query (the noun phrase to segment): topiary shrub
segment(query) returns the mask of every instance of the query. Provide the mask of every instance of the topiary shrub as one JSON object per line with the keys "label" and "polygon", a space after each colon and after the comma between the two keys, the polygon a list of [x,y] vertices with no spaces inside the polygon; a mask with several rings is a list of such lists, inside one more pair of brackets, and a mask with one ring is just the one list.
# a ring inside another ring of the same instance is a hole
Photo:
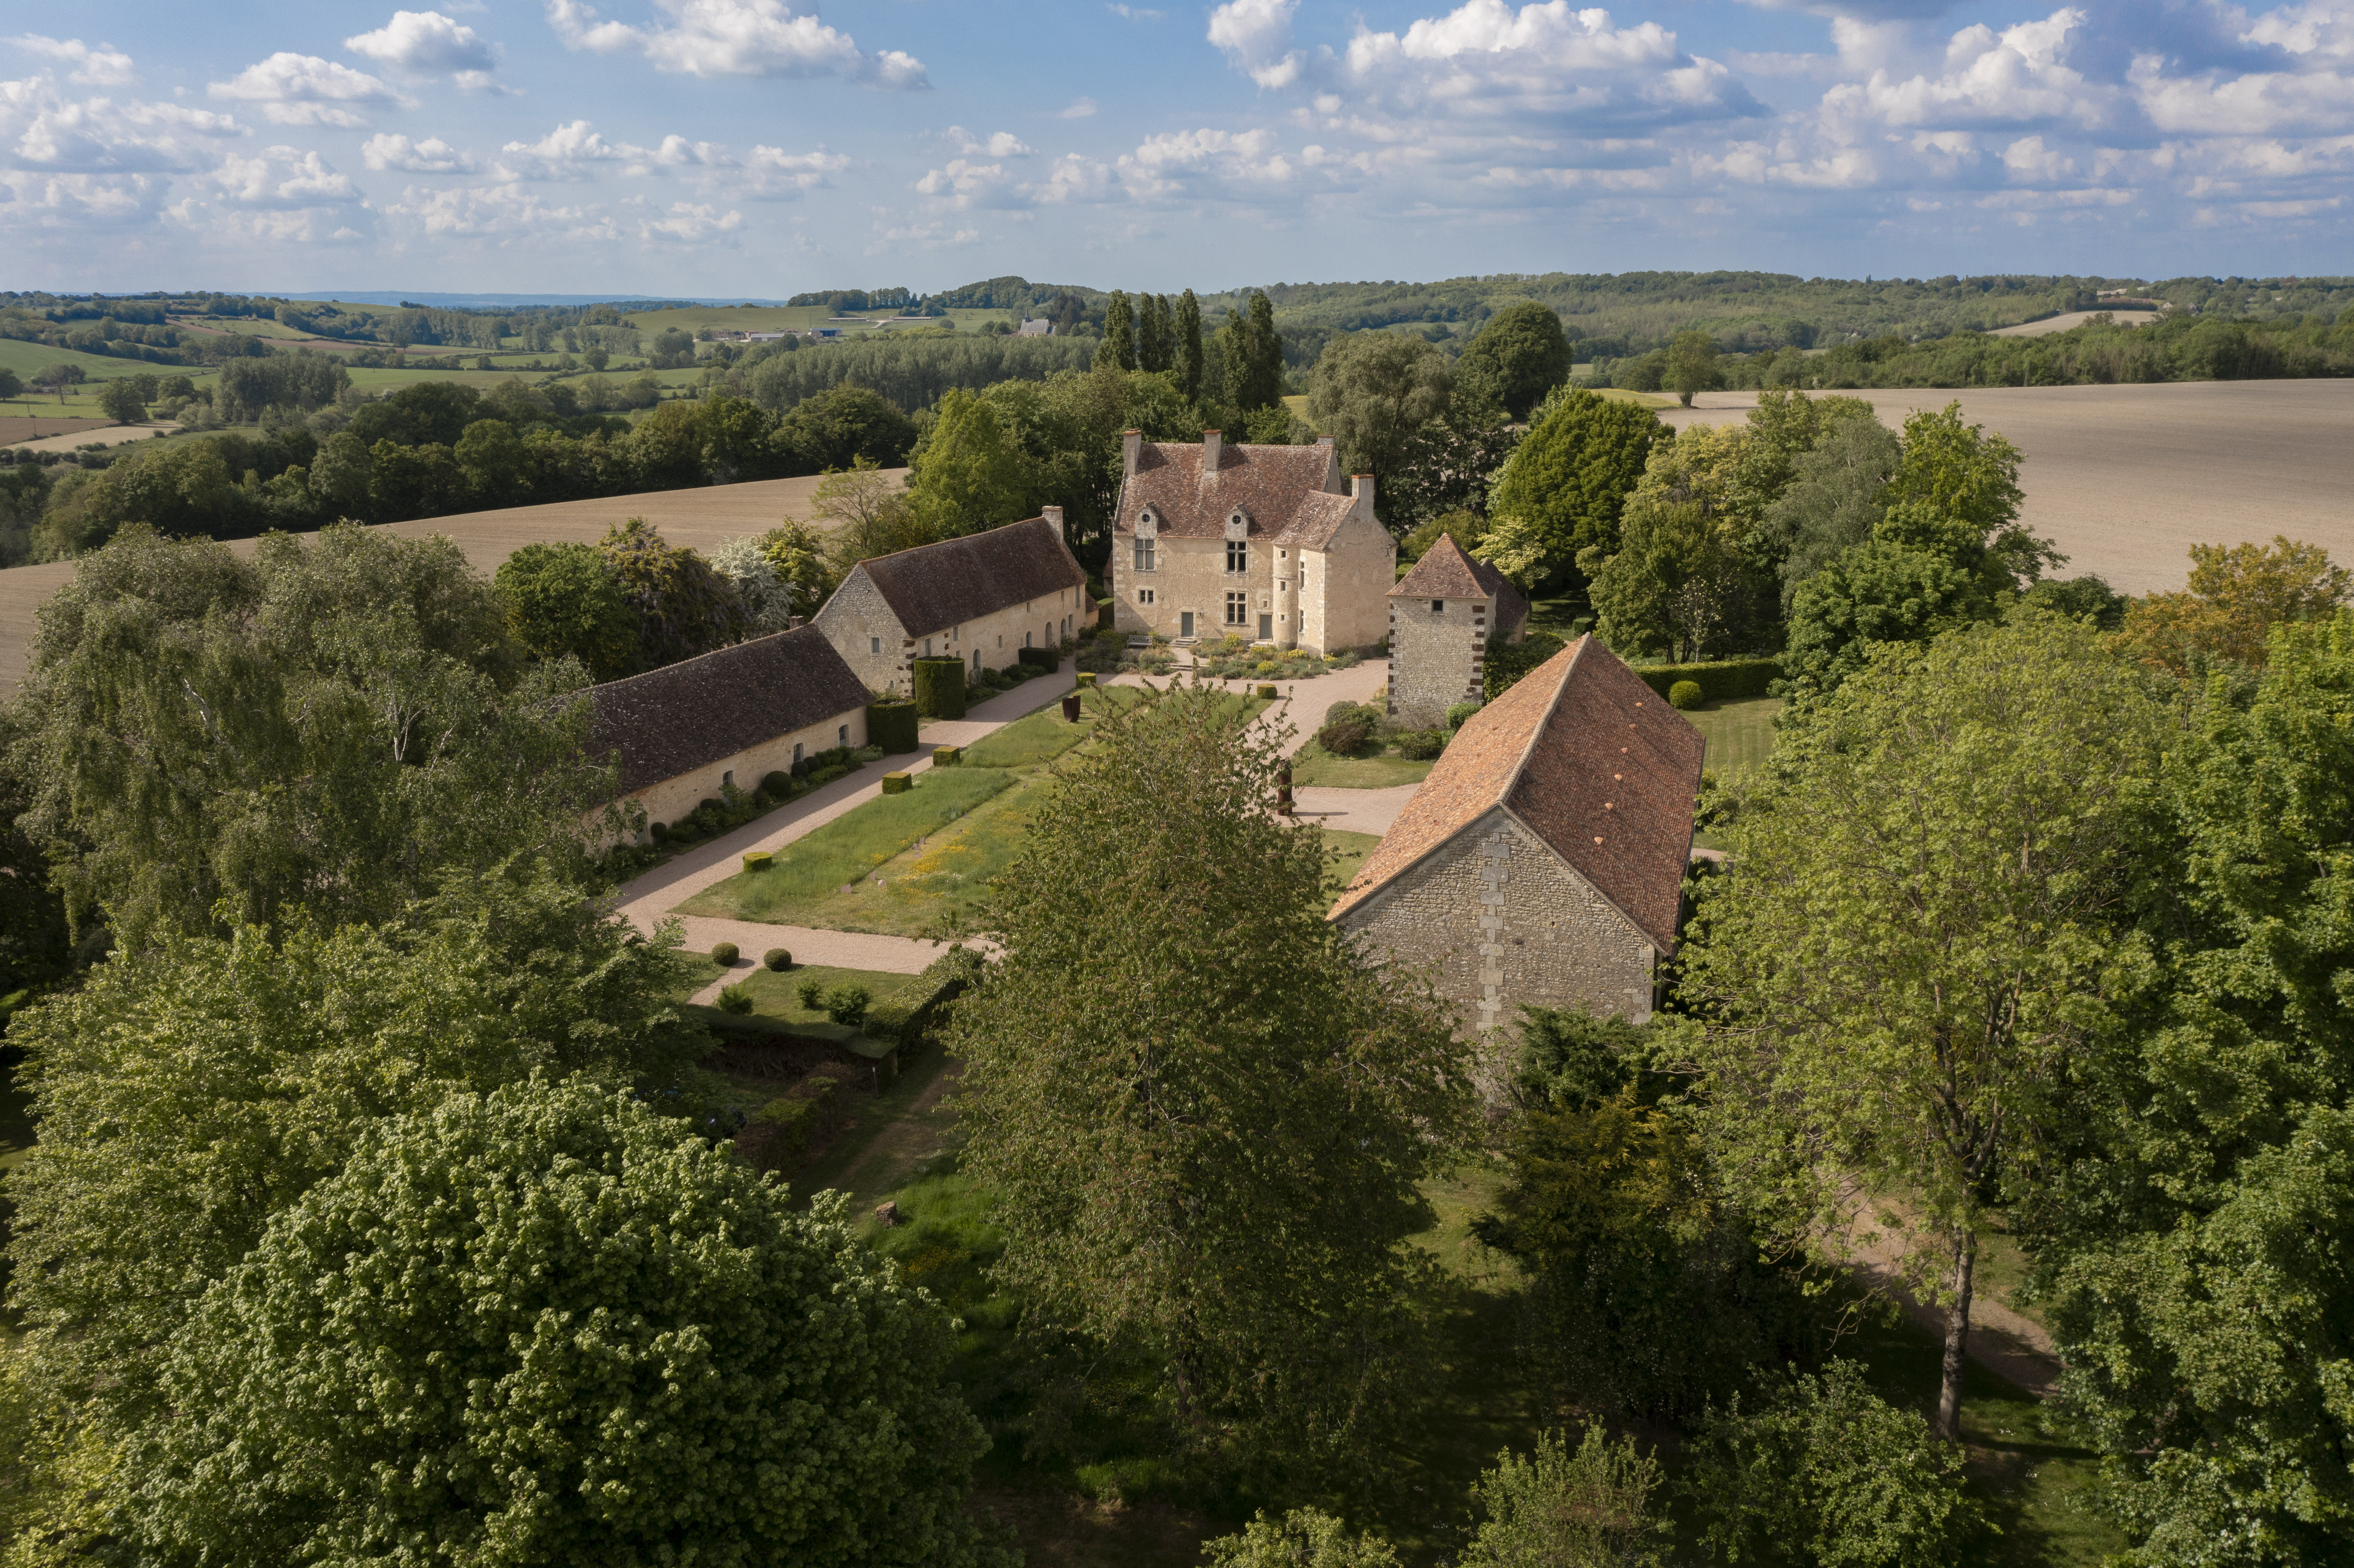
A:
{"label": "topiary shrub", "polygon": [[739,949],[736,944],[724,941],[714,945],[710,951],[710,956],[714,962],[722,967],[730,967],[738,960]]}
{"label": "topiary shrub", "polygon": [[790,950],[779,948],[772,948],[764,953],[762,961],[765,967],[771,971],[781,972],[789,969],[792,961]]}
{"label": "topiary shrub", "polygon": [[822,999],[822,1006],[829,1020],[840,1026],[857,1028],[863,1023],[872,1001],[872,992],[867,987],[853,982],[845,982],[826,990]]}
{"label": "topiary shrub", "polygon": [[748,1015],[754,1012],[755,1004],[751,994],[741,982],[724,987],[716,996],[716,1005],[722,1012],[737,1015]]}
{"label": "topiary shrub", "polygon": [[1438,729],[1403,732],[1397,738],[1397,748],[1401,756],[1410,760],[1432,760],[1441,755],[1450,737],[1448,731]]}
{"label": "topiary shrub", "polygon": [[1683,679],[1673,683],[1667,694],[1669,702],[1675,708],[1687,711],[1700,709],[1704,704],[1707,698],[1700,683]]}
{"label": "topiary shrub", "polygon": [[790,797],[793,789],[792,779],[789,772],[778,770],[767,773],[760,782],[759,789],[774,800],[782,800]]}
{"label": "topiary shrub", "polygon": [[[919,718],[960,719],[966,715],[966,665],[962,660],[951,658],[917,658],[910,664],[914,711]],[[913,749],[912,737],[908,749]]]}
{"label": "topiary shrub", "polygon": [[805,977],[797,986],[795,994],[800,1004],[805,1011],[815,1012],[822,1011],[822,990],[816,979]]}
{"label": "topiary shrub", "polygon": [[888,700],[870,705],[867,709],[868,742],[887,754],[915,751],[917,747],[918,713],[916,703],[906,700]]}
{"label": "topiary shrub", "polygon": [[905,771],[895,771],[884,775],[880,791],[885,795],[893,795],[907,792],[912,787],[912,777]]}
{"label": "topiary shrub", "polygon": [[1317,732],[1316,742],[1327,752],[1338,757],[1355,757],[1366,749],[1372,739],[1373,726],[1361,719],[1350,718],[1325,726]]}
{"label": "topiary shrub", "polygon": [[1059,650],[1051,648],[1025,647],[1017,652],[1018,662],[1023,665],[1031,667],[1042,672],[1053,672],[1060,669],[1061,656]]}
{"label": "topiary shrub", "polygon": [[903,1044],[913,1011],[901,1002],[886,1001],[871,1003],[865,1010],[860,1029],[872,1038],[895,1044]]}
{"label": "topiary shrub", "polygon": [[1082,671],[1076,677],[1076,685],[1083,689],[1091,689],[1097,686],[1097,671]]}
{"label": "topiary shrub", "polygon": [[940,746],[935,747],[933,754],[933,764],[936,768],[959,766],[963,762],[962,747],[951,746]]}
{"label": "topiary shrub", "polygon": [[649,824],[648,834],[650,842],[658,845],[666,842],[670,835],[669,824],[660,821],[653,821]]}
{"label": "topiary shrub", "polygon": [[773,863],[772,852],[762,851],[746,852],[741,857],[743,870],[748,873],[756,873],[767,870]]}
{"label": "topiary shrub", "polygon": [[1480,709],[1480,703],[1464,702],[1450,705],[1446,712],[1445,718],[1447,726],[1450,729],[1458,729]]}

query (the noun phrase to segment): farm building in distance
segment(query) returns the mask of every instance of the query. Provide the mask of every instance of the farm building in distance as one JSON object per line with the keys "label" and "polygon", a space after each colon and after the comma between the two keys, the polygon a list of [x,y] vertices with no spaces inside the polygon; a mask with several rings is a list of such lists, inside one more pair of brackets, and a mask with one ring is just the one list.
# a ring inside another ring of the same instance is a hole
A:
{"label": "farm building in distance", "polygon": [[1643,1021],[1651,1015],[1657,964],[1674,951],[1704,748],[1700,732],[1589,634],[1530,673],[1467,721],[1331,911],[1331,916],[1388,958],[1435,971],[1440,993],[1462,1006],[1468,1022],[1482,1034],[1510,1023],[1522,1004],[1574,1008]]}
{"label": "farm building in distance", "polygon": [[816,629],[804,627],[757,639],[594,688],[589,755],[617,763],[622,801],[642,805],[649,822],[676,821],[731,787],[749,795],[769,771],[788,771],[809,756],[837,747],[866,745],[867,689]]}
{"label": "farm building in distance", "polygon": [[1024,647],[1057,647],[1094,615],[1085,571],[1064,542],[1061,507],[1047,507],[1039,517],[860,562],[811,621],[864,684],[876,691],[910,692],[914,658],[948,656],[964,659],[972,674],[1016,663]]}

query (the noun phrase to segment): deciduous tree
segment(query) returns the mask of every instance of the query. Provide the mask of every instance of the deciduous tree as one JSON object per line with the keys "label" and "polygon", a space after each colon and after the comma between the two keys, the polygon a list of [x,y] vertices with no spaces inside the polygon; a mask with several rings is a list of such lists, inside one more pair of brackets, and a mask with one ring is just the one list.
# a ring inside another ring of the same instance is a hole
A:
{"label": "deciduous tree", "polygon": [[909,503],[935,537],[951,537],[981,531],[1019,518],[1026,494],[1021,452],[1009,441],[995,406],[985,398],[953,389],[941,399],[934,421],[912,456],[913,471],[908,483]]}
{"label": "deciduous tree", "polygon": [[693,549],[670,546],[644,518],[632,517],[611,527],[598,546],[625,601],[638,618],[638,648],[642,667],[657,668],[741,641],[748,621],[746,606],[732,586]]}
{"label": "deciduous tree", "polygon": [[1401,472],[1423,428],[1447,411],[1453,377],[1446,358],[1432,344],[1415,336],[1366,331],[1334,339],[1326,346],[1310,376],[1309,416],[1321,431],[1334,435],[1345,472],[1387,478]]}
{"label": "deciduous tree", "polygon": [[1458,369],[1460,374],[1484,373],[1491,377],[1496,397],[1514,420],[1527,420],[1532,410],[1557,387],[1568,382],[1574,356],[1556,312],[1539,302],[1523,301],[1508,306],[1489,319],[1464,351]]}
{"label": "deciduous tree", "polygon": [[1573,567],[1579,552],[1592,546],[1617,551],[1622,507],[1642,476],[1650,447],[1665,429],[1647,409],[1573,389],[1549,398],[1496,479],[1488,510],[1495,521],[1481,555],[1529,586]]}
{"label": "deciduous tree", "polygon": [[1136,369],[1136,334],[1133,308],[1129,295],[1123,291],[1113,291],[1109,297],[1106,309],[1103,337],[1096,351],[1096,362],[1119,370]]}
{"label": "deciduous tree", "polygon": [[138,423],[146,418],[145,405],[134,377],[117,377],[109,381],[101,387],[99,397],[100,409],[109,418],[123,424]]}
{"label": "deciduous tree", "polygon": [[1176,337],[1174,363],[1181,388],[1188,401],[1197,401],[1204,394],[1204,351],[1199,300],[1190,287],[1182,293],[1177,305],[1174,327]]}
{"label": "deciduous tree", "polygon": [[1598,1422],[1588,1422],[1574,1450],[1562,1431],[1542,1431],[1532,1453],[1523,1456],[1506,1449],[1473,1486],[1476,1501],[1484,1516],[1459,1560],[1463,1568],[1658,1568],[1668,1561],[1663,1541],[1668,1531],[1655,1510],[1661,1476],[1657,1458],[1638,1453],[1631,1436],[1611,1443]]}
{"label": "deciduous tree", "polygon": [[1666,382],[1676,392],[1682,406],[1690,408],[1697,392],[1707,389],[1715,378],[1717,353],[1712,338],[1705,332],[1691,330],[1679,334],[1668,350]]}
{"label": "deciduous tree", "polygon": [[2262,669],[2274,627],[2332,617],[2354,591],[2354,573],[2331,564],[2325,547],[2276,535],[2271,545],[2193,545],[2190,552],[2192,564],[2185,591],[2152,593],[2129,606],[2115,646],[2151,666],[2188,678],[2211,662],[2228,661],[2250,669]]}
{"label": "deciduous tree", "polygon": [[541,660],[576,657],[597,682],[614,681],[639,669],[638,617],[626,600],[604,555],[593,546],[570,542],[526,544],[497,567],[493,581],[507,606],[511,627],[518,640]]}

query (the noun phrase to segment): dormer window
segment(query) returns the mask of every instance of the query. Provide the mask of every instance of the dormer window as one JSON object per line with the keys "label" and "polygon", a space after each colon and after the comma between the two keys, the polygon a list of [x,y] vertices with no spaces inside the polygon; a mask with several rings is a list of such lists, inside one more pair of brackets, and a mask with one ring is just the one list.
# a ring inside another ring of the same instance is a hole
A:
{"label": "dormer window", "polygon": [[1230,541],[1247,539],[1250,520],[1248,514],[1238,506],[1226,519],[1224,533],[1226,539]]}
{"label": "dormer window", "polygon": [[1135,527],[1136,536],[1140,539],[1151,539],[1157,537],[1159,519],[1156,510],[1148,505],[1139,514]]}

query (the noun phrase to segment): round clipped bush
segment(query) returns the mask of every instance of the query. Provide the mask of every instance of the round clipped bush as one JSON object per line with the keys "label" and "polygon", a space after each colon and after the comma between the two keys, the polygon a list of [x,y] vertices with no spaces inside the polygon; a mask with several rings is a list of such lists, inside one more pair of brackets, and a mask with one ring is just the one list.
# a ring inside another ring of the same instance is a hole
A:
{"label": "round clipped bush", "polygon": [[1397,745],[1400,755],[1408,760],[1433,760],[1442,753],[1450,736],[1447,730],[1433,729],[1407,732],[1398,736]]}
{"label": "round clipped bush", "polygon": [[867,709],[868,742],[886,754],[911,752],[917,748],[918,714],[917,706],[912,701],[892,700],[871,704]]}
{"label": "round clipped bush", "polygon": [[748,873],[758,873],[767,870],[773,863],[773,853],[766,851],[746,852],[741,858],[743,870]]}
{"label": "round clipped bush", "polygon": [[650,841],[655,844],[663,843],[669,838],[669,828],[666,823],[660,821],[653,821],[649,824],[648,833]]}
{"label": "round clipped bush", "polygon": [[787,771],[778,770],[769,772],[763,777],[758,789],[772,798],[781,801],[792,793],[791,776]]}
{"label": "round clipped bush", "polygon": [[1445,716],[1447,726],[1450,729],[1459,728],[1468,719],[1478,712],[1481,705],[1470,701],[1451,705],[1447,710]]}
{"label": "round clipped bush", "polygon": [[766,968],[772,971],[782,972],[790,967],[792,959],[789,950],[781,948],[772,948],[764,953],[762,961]]}
{"label": "round clipped bush", "polygon": [[723,941],[715,945],[710,950],[710,956],[714,962],[721,967],[730,967],[737,961],[739,950],[736,944]]}
{"label": "round clipped bush", "polygon": [[1704,690],[1697,682],[1682,680],[1671,683],[1668,696],[1672,706],[1680,710],[1694,710],[1702,706],[1706,701]]}
{"label": "round clipped bush", "polygon": [[914,709],[919,718],[960,719],[965,715],[966,664],[959,658],[919,658],[911,662]]}

